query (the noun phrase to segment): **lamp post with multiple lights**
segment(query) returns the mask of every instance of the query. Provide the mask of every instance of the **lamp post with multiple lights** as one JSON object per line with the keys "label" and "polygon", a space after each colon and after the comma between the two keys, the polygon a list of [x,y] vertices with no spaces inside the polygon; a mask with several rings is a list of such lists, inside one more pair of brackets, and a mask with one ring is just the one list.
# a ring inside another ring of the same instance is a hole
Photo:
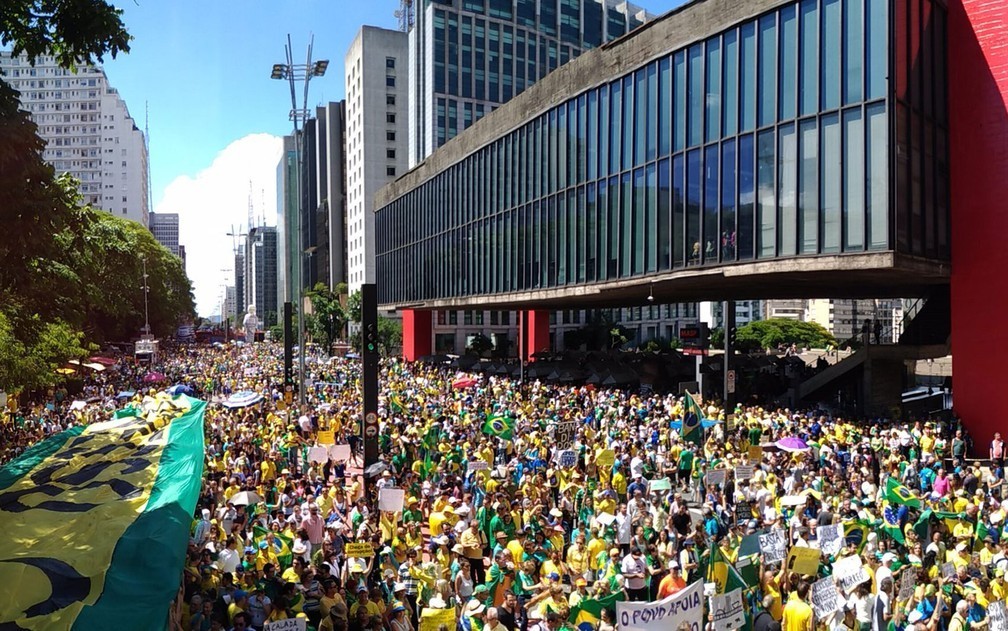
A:
{"label": "lamp post with multiple lights", "polygon": [[[292,311],[289,306],[294,295],[300,296],[302,292],[302,275],[306,250],[301,229],[302,202],[301,183],[303,163],[302,151],[301,124],[307,121],[309,112],[307,104],[310,80],[325,75],[329,60],[312,61],[313,38],[310,39],[307,51],[306,64],[294,64],[290,37],[288,33],[286,49],[286,63],[273,64],[271,79],[289,81],[291,100],[290,120],[293,124],[296,158],[296,182],[297,208],[292,230],[297,236],[297,272],[285,285],[285,320],[289,318]],[[305,391],[304,304],[299,305],[298,327],[298,400],[301,407],[305,405]],[[289,270],[293,270],[294,250],[287,241],[285,264]],[[297,85],[300,81],[303,85],[301,108],[297,106]],[[290,329],[289,323],[285,321],[285,334]],[[292,288],[296,277],[297,287],[296,293]],[[285,354],[291,344],[285,343]]]}

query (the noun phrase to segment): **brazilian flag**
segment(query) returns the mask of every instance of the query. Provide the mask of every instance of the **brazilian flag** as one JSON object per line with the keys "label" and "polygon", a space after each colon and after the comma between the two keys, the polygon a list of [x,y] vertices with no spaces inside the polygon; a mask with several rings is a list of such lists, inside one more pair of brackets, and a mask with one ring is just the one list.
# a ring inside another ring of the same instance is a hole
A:
{"label": "brazilian flag", "polygon": [[703,442],[703,431],[702,427],[703,411],[695,396],[687,391],[685,399],[686,404],[684,416],[682,422],[682,437],[685,442],[691,442],[698,446],[702,446]]}
{"label": "brazilian flag", "polygon": [[[280,533],[273,533],[272,549],[283,570],[292,565],[293,559],[292,547],[293,543],[291,539]],[[258,548],[261,541],[269,541],[268,535],[272,532],[260,526],[253,526],[253,539]]]}
{"label": "brazilian flag", "polygon": [[570,609],[568,622],[574,625],[579,629],[589,628],[594,630],[600,621],[602,610],[609,609],[615,614],[616,603],[624,600],[623,590],[599,599],[584,599]]}
{"label": "brazilian flag", "polygon": [[496,414],[489,414],[482,428],[483,433],[505,440],[510,440],[513,438],[514,420],[510,415]]}
{"label": "brazilian flag", "polygon": [[705,577],[706,582],[711,582],[715,584],[717,594],[724,594],[739,589],[747,589],[748,585],[736,568],[724,555],[719,545],[713,543],[709,555],[709,560],[706,568]]}
{"label": "brazilian flag", "polygon": [[897,509],[892,504],[886,503],[883,508],[882,528],[891,538],[901,545],[905,544],[905,538],[903,532],[897,513]]}
{"label": "brazilian flag", "polygon": [[393,393],[390,398],[389,403],[390,409],[395,413],[401,413],[406,408],[402,401],[398,393]]}
{"label": "brazilian flag", "polygon": [[0,600],[0,628],[62,631],[112,628],[149,629],[164,628],[170,604],[176,596],[190,533],[189,529],[200,492],[204,458],[203,425],[205,402],[183,396],[173,398],[163,393],[135,405],[132,414],[67,430],[42,441],[0,469],[0,521],[6,530],[0,541],[0,582],[4,593]]}
{"label": "brazilian flag", "polygon": [[907,487],[901,484],[893,477],[889,477],[886,486],[885,499],[890,502],[896,504],[904,505],[912,508],[921,509],[922,505],[920,499],[914,495],[912,491]]}
{"label": "brazilian flag", "polygon": [[843,523],[845,542],[846,545],[855,544],[859,555],[867,543],[868,539],[868,535],[872,529],[871,524],[867,521],[858,519],[845,521]]}

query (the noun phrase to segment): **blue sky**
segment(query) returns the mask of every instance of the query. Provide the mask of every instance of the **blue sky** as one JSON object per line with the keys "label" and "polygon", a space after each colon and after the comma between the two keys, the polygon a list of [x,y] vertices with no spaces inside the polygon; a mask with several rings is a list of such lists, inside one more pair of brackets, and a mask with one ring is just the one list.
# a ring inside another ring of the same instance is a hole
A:
{"label": "blue sky", "polygon": [[[256,215],[265,214],[267,224],[275,223],[275,168],[281,148],[277,137],[290,132],[290,95],[287,83],[269,79],[271,65],[284,60],[287,33],[291,35],[296,62],[302,62],[310,35],[314,34],[314,58],[331,60],[326,76],[312,80],[308,106],[344,97],[343,58],[361,24],[397,29],[398,0],[139,0],[115,2],[124,10],[124,22],[133,39],[130,53],[103,62],[111,84],[120,91],[139,127],[145,126],[145,104],[148,109],[153,210],[180,213],[182,243],[188,248],[188,271],[196,286],[197,306],[201,316],[219,312],[222,286],[233,281],[228,226],[246,224],[250,184]],[[681,4],[681,0],[638,0],[633,3],[659,14]]]}

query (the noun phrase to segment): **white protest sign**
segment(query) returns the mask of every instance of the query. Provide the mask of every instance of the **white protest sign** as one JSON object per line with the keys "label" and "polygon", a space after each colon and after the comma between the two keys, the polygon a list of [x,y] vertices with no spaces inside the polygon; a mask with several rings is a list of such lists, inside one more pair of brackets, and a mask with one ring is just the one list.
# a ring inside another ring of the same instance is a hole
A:
{"label": "white protest sign", "polygon": [[671,481],[668,477],[652,480],[651,479],[649,486],[650,491],[654,492],[661,491],[667,491],[671,490]]}
{"label": "white protest sign", "polygon": [[750,479],[754,476],[755,468],[753,465],[740,465],[735,467],[734,472],[736,481],[739,482]]}
{"label": "white protest sign", "polygon": [[263,631],[306,631],[307,619],[305,618],[290,618],[271,622],[266,622],[263,627]]}
{"label": "white protest sign", "polygon": [[706,483],[708,486],[723,485],[725,484],[727,471],[724,469],[716,469],[706,472]]}
{"label": "white protest sign", "polygon": [[843,607],[844,602],[837,590],[834,581],[832,577],[827,577],[813,583],[811,587],[811,604],[817,617],[822,619],[839,610]]}
{"label": "white protest sign", "polygon": [[328,461],[329,457],[328,450],[323,446],[314,446],[309,449],[308,456],[308,462],[323,463]]}
{"label": "white protest sign", "polygon": [[489,465],[486,461],[482,459],[472,461],[468,462],[467,469],[467,474],[470,474],[476,471],[489,470]]}
{"label": "white protest sign", "polygon": [[1008,631],[1008,610],[1005,601],[1001,600],[1002,601],[990,602],[987,609],[987,614],[989,621],[989,627],[990,631]]}
{"label": "white protest sign", "polygon": [[953,579],[957,574],[955,566],[952,562],[948,562],[941,564],[940,569],[941,574],[943,578]]}
{"label": "white protest sign", "polygon": [[741,587],[725,594],[712,596],[710,600],[710,611],[713,618],[713,627],[715,631],[733,631],[745,626],[745,614]]}
{"label": "white protest sign", "polygon": [[849,593],[860,584],[870,579],[870,576],[864,568],[860,557],[856,556],[849,556],[838,560],[832,564],[832,570],[833,576],[839,581],[840,587],[845,593]]}
{"label": "white protest sign", "polygon": [[404,501],[404,489],[398,488],[382,488],[379,492],[378,506],[380,511],[394,512],[398,512],[403,509]]}
{"label": "white protest sign", "polygon": [[595,517],[596,522],[604,526],[608,526],[616,520],[615,516],[609,513],[603,512]]}
{"label": "white protest sign", "polygon": [[351,456],[350,444],[336,444],[329,447],[329,457],[331,461],[338,462],[344,462],[349,460]]}
{"label": "white protest sign", "polygon": [[832,524],[818,527],[816,531],[820,549],[828,555],[833,555],[838,554],[844,542],[843,524]]}
{"label": "white protest sign", "polygon": [[775,563],[783,561],[787,553],[787,549],[785,535],[783,529],[774,528],[768,532],[759,534],[760,549],[764,557],[765,563]]}
{"label": "white protest sign", "polygon": [[675,594],[659,601],[648,603],[616,602],[618,628],[622,631],[653,631],[657,629],[678,629],[683,622],[691,630],[699,630],[703,625],[703,583],[698,581]]}
{"label": "white protest sign", "polygon": [[566,449],[559,452],[557,458],[560,466],[564,468],[571,468],[575,466],[577,462],[577,452],[571,449]]}
{"label": "white protest sign", "polygon": [[917,573],[917,569],[911,566],[905,568],[901,574],[900,586],[896,601],[903,602],[907,602],[914,593],[916,586],[918,577]]}

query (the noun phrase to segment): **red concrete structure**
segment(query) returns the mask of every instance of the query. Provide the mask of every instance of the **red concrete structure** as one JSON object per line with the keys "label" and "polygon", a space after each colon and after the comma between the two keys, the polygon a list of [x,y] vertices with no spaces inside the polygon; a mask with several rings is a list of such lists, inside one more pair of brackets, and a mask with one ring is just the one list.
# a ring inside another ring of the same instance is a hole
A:
{"label": "red concrete structure", "polygon": [[403,331],[403,355],[407,361],[415,361],[421,357],[432,354],[432,318],[433,312],[429,310],[418,310],[408,309],[402,311]]}
{"label": "red concrete structure", "polygon": [[985,456],[994,432],[1004,430],[1002,393],[1008,347],[1008,292],[1002,275],[1008,268],[1008,106],[1008,5],[1002,0],[950,0],[948,7],[948,40],[950,131],[952,281],[951,286],[954,407],[973,437],[978,455]]}
{"label": "red concrete structure", "polygon": [[531,310],[518,312],[520,337],[519,343],[523,348],[522,357],[523,361],[535,361],[534,354],[542,352],[548,352],[550,348],[549,327],[549,312],[541,310]]}

